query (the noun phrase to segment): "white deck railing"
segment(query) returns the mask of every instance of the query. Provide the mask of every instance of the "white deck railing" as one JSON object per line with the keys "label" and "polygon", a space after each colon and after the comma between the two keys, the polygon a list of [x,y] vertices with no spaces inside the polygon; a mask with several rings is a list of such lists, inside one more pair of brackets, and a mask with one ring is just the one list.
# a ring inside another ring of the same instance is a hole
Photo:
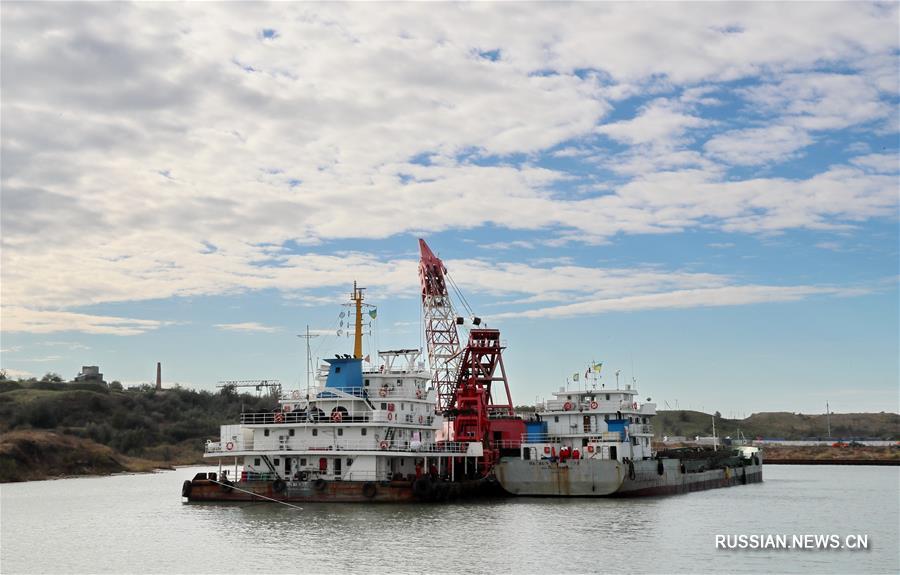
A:
{"label": "white deck railing", "polygon": [[416,453],[455,454],[466,454],[469,450],[470,442],[458,442],[422,443],[393,440],[344,441],[320,442],[316,443],[295,441],[290,438],[284,441],[274,437],[274,441],[245,441],[221,442],[207,442],[205,450],[205,454],[226,455],[233,453],[254,452],[268,452],[272,451],[298,453],[305,452],[364,451],[405,452]]}

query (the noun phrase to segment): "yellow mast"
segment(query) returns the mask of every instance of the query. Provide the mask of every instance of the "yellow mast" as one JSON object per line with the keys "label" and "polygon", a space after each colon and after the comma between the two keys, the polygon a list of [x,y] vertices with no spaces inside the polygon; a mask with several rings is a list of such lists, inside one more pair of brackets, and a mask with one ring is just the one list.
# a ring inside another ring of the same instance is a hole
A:
{"label": "yellow mast", "polygon": [[351,298],[355,305],[355,323],[354,350],[353,357],[357,359],[362,359],[363,355],[362,354],[362,305],[363,297],[362,292],[364,288],[358,288],[356,283],[354,280],[353,291]]}

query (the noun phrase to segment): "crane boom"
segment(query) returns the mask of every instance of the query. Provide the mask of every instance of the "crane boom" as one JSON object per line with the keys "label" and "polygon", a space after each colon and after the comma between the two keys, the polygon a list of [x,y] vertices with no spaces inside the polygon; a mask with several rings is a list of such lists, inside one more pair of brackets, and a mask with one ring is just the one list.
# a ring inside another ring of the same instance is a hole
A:
{"label": "crane boom", "polygon": [[428,355],[432,371],[432,381],[438,392],[437,403],[437,412],[443,412],[453,401],[460,359],[460,347],[457,329],[457,316],[448,293],[445,275],[447,270],[443,263],[431,250],[423,239],[419,239],[420,255],[419,272],[423,309],[423,317]]}

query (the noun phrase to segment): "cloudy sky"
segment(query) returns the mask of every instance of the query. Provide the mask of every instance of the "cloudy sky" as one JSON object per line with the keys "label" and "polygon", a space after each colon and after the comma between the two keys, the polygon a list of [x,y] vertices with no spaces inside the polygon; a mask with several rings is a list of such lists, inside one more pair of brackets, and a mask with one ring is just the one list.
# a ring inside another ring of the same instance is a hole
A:
{"label": "cloudy sky", "polygon": [[526,404],[556,388],[591,361],[604,361],[607,384],[616,370],[661,404],[738,415],[762,410],[819,411],[898,411],[898,5],[894,3],[571,4],[3,3],[2,27],[2,366],[12,375],[58,372],[71,378],[83,364],[99,364],[108,380],[149,381],[161,360],[166,381],[207,389],[224,379],[278,378],[290,386],[304,380],[304,351],[298,335],[309,324],[317,357],[350,350],[338,316],[352,281],[358,280],[379,310],[367,349],[421,346],[416,237],[427,237],[476,312],[503,330],[514,400]]}

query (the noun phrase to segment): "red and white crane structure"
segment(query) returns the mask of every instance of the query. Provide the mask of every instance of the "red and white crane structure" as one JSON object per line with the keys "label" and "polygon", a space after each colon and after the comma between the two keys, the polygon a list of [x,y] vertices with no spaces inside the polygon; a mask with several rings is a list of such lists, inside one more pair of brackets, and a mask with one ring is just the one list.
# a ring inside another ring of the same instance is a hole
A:
{"label": "red and white crane structure", "polygon": [[[433,253],[424,240],[419,239],[420,253],[419,275],[422,288],[423,319],[429,360],[433,374],[433,381],[438,390],[437,410],[451,423],[454,441],[482,443],[484,450],[477,469],[480,474],[488,474],[504,448],[516,448],[524,428],[523,420],[516,418],[502,357],[503,344],[498,330],[479,326],[482,320],[472,317],[473,324],[466,347],[461,350],[457,325],[464,325],[464,319],[456,314],[447,287],[452,282],[442,261]],[[506,402],[494,397],[493,386],[502,382]]]}
{"label": "red and white crane structure", "polygon": [[447,271],[443,263],[431,250],[423,239],[419,239],[420,254],[419,275],[422,291],[423,318],[428,357],[432,373],[432,381],[437,390],[437,411],[442,412],[452,403],[460,359],[460,347],[457,329],[457,316],[448,292],[445,275]]}

